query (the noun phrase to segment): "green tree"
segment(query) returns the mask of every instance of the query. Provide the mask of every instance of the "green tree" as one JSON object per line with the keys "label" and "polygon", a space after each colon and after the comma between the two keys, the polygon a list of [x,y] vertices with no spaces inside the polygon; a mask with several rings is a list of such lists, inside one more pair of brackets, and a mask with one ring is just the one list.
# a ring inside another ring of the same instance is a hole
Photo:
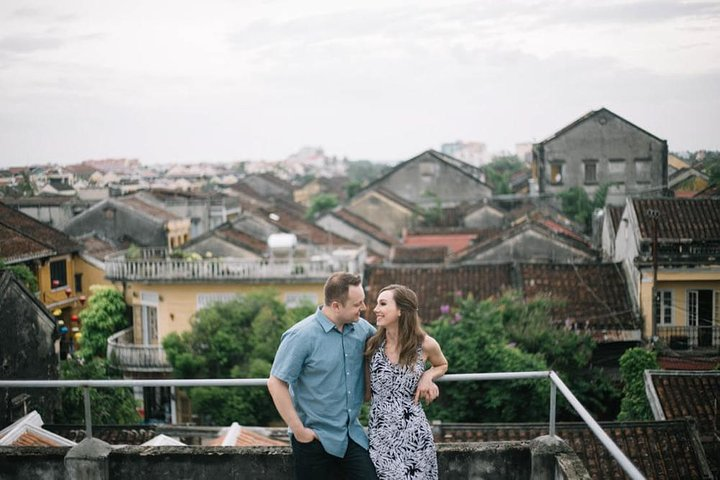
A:
{"label": "green tree", "polygon": [[125,316],[126,306],[122,293],[113,287],[97,285],[92,285],[90,289],[92,293],[88,301],[88,307],[81,311],[79,315],[82,327],[82,333],[78,355],[81,359],[90,360],[96,357],[105,358],[107,346],[107,340],[109,336],[127,326],[127,320]]}
{"label": "green tree", "polygon": [[611,184],[603,184],[598,187],[591,201],[586,191],[580,187],[572,187],[566,191],[559,193],[562,211],[578,224],[582,225],[587,233],[591,230],[592,215],[595,210],[604,207],[607,195]]}
{"label": "green tree", "polygon": [[[264,378],[269,376],[271,365],[283,331],[296,322],[313,312],[315,306],[309,305],[287,310],[277,299],[277,293],[271,290],[260,291],[225,303],[215,303],[197,312],[191,323],[191,331],[170,334],[163,340],[163,346],[176,376],[183,378]],[[243,387],[238,389],[220,388],[194,388],[189,391],[194,413],[198,413],[206,424],[229,424],[235,421],[246,424],[262,425],[278,419],[275,409],[267,407],[272,403],[265,387]]]}
{"label": "green tree", "polygon": [[[475,301],[471,298],[457,300],[458,312],[442,317],[428,326],[429,333],[435,337],[442,347],[452,371],[463,372],[505,372],[552,369],[556,371],[582,403],[597,414],[603,413],[607,400],[616,393],[600,372],[591,368],[590,361],[595,345],[589,337],[552,326],[549,313],[552,305],[549,301],[541,299],[525,301],[516,293],[509,293],[496,300]],[[486,422],[541,421],[547,417],[549,393],[548,383],[536,380],[521,381],[469,382],[442,385],[443,392],[439,400],[428,407],[428,414],[434,418],[452,421],[482,421]],[[572,418],[571,408],[558,398],[560,417]]]}
{"label": "green tree", "polygon": [[321,193],[311,198],[308,210],[305,215],[307,220],[311,220],[317,216],[336,207],[339,203],[337,195],[330,193]]}
{"label": "green tree", "polygon": [[442,220],[443,212],[441,200],[436,193],[429,191],[425,191],[422,196],[425,198],[429,199],[433,202],[432,206],[424,208],[422,214],[422,224],[425,226],[439,226]]}
{"label": "green tree", "polygon": [[623,382],[623,395],[620,412],[617,419],[621,421],[630,420],[648,420],[653,418],[652,414],[645,391],[644,375],[644,371],[650,369],[658,369],[657,356],[656,352],[646,350],[642,348],[633,348],[626,351],[620,358],[620,371]]}
{"label": "green tree", "polygon": [[[61,380],[92,379],[101,380],[111,378],[105,357],[108,337],[128,324],[125,315],[126,307],[122,294],[113,287],[94,285],[89,288],[93,293],[88,302],[88,307],[80,312],[81,328],[80,348],[74,356],[63,361],[60,367]],[[97,424],[118,424],[137,423],[140,419],[136,409],[136,403],[131,388],[101,388],[90,390],[92,421]],[[84,402],[82,388],[67,388],[61,390],[61,403],[58,413],[59,421],[65,423],[84,423]]]}
{"label": "green tree", "polygon": [[492,186],[494,194],[507,194],[512,193],[510,185],[510,179],[513,174],[525,168],[523,164],[516,155],[502,155],[495,156],[489,164],[483,167],[488,183]]}
{"label": "green tree", "polygon": [[0,258],[0,270],[6,269],[13,272],[14,275],[33,293],[38,291],[38,284],[36,276],[30,269],[30,268],[23,264],[13,265],[6,265]]}

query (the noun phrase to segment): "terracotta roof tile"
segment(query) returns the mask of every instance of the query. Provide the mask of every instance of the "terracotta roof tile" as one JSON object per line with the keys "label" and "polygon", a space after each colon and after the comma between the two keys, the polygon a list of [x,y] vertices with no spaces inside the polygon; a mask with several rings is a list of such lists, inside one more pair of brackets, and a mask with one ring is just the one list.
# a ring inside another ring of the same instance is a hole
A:
{"label": "terracotta roof tile", "polygon": [[[711,478],[705,454],[700,446],[694,424],[686,420],[655,422],[600,422],[601,427],[644,475],[649,479]],[[566,442],[579,456],[593,479],[621,479],[626,478],[621,468],[585,423],[557,423],[556,434]],[[548,424],[443,424],[438,442],[497,441],[512,441],[529,440],[548,433]]]}
{"label": "terracotta roof tile", "polygon": [[166,221],[177,220],[181,218],[167,210],[157,207],[146,202],[135,196],[131,196],[129,197],[120,197],[116,199],[118,201],[134,210],[141,212],[153,218],[160,219]]}
{"label": "terracotta roof tile", "polygon": [[520,271],[524,296],[529,299],[538,296],[547,297],[562,303],[552,310],[552,317],[559,322],[565,321],[567,326],[579,328],[590,328],[597,331],[604,329],[635,330],[640,328],[640,320],[629,296],[627,283],[620,264],[610,263],[584,264],[547,264],[529,263],[520,265]]}
{"label": "terracotta roof tile", "polygon": [[430,267],[404,267],[372,266],[366,269],[365,281],[367,282],[367,306],[366,315],[369,320],[374,321],[373,311],[379,290],[390,284],[396,283],[405,285],[414,290],[419,298],[419,314],[424,321],[429,322],[440,316],[440,307],[445,304],[452,305],[457,291],[461,291],[463,296],[471,293],[477,299],[484,299],[502,294],[506,290],[512,288],[510,264],[491,265],[436,266]]}
{"label": "terracotta roof tile", "polygon": [[[156,425],[147,425],[93,425],[92,432],[94,437],[113,445],[140,445],[152,439],[157,435]],[[54,433],[78,443],[82,441],[86,435],[84,427],[65,425],[44,425],[43,428]]]}
{"label": "terracotta roof tile", "polygon": [[[0,257],[23,257],[26,253],[30,255],[37,255],[44,248],[52,254],[64,254],[79,251],[81,246],[65,234],[5,205],[0,202],[0,224],[4,229],[2,238],[9,240],[5,247],[0,244]],[[6,238],[6,234],[14,239]],[[4,248],[8,249],[6,254]],[[22,250],[27,247],[27,251]]]}
{"label": "terracotta roof tile", "polygon": [[447,257],[448,253],[448,246],[417,246],[397,245],[392,248],[390,255],[390,260],[396,264],[443,263]]}
{"label": "terracotta roof tile", "polygon": [[720,371],[659,371],[650,371],[650,377],[665,418],[669,420],[682,418],[690,416],[694,418],[702,435],[712,435],[720,426],[720,412],[717,405],[720,398]]}
{"label": "terracotta roof tile", "polygon": [[461,232],[457,233],[436,233],[432,234],[416,233],[408,233],[403,240],[403,245],[407,247],[435,247],[444,246],[450,249],[451,252],[455,253],[468,247],[478,236],[478,232]]}
{"label": "terracotta roof tile", "polygon": [[651,239],[653,234],[653,221],[648,214],[648,210],[655,210],[659,212],[657,224],[657,233],[658,239],[671,240],[692,239],[694,241],[715,241],[720,240],[720,198],[712,199],[679,199],[660,198],[656,199],[633,199],[633,206],[638,219],[641,236],[646,239]]}

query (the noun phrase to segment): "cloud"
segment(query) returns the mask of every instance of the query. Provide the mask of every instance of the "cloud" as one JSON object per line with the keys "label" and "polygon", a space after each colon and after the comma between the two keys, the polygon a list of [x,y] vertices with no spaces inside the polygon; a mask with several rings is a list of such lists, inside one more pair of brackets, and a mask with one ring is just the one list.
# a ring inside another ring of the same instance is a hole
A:
{"label": "cloud", "polygon": [[29,35],[13,35],[0,38],[0,53],[8,53],[23,54],[46,50],[52,50],[60,48],[66,44],[66,40],[62,38],[56,37]]}

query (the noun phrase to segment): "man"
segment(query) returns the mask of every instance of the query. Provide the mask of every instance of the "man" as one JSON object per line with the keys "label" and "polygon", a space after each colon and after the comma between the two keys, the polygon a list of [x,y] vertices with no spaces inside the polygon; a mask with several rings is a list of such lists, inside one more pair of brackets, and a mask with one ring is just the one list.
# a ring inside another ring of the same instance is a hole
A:
{"label": "man", "polygon": [[296,479],[334,479],[344,477],[350,479],[376,479],[375,470],[368,453],[368,439],[358,419],[359,412],[364,396],[364,351],[366,339],[374,334],[375,328],[359,315],[365,310],[364,293],[359,276],[341,272],[330,276],[324,287],[325,302],[314,314],[297,323],[283,334],[268,381],[268,388],[278,411],[290,429]]}

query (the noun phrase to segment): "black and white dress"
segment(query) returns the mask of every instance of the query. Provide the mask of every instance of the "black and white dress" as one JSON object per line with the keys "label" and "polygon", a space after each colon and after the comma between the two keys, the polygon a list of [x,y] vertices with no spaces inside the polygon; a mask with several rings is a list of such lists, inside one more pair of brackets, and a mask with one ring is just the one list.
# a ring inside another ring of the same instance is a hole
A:
{"label": "black and white dress", "polygon": [[372,398],[368,429],[370,446],[369,452],[380,480],[419,479],[438,479],[438,473],[436,452],[431,429],[421,405],[413,402],[414,395],[420,378],[424,370],[424,361],[422,357],[422,346],[418,346],[418,359],[412,367],[400,366],[391,362],[385,352],[384,340],[372,357],[370,363],[370,370]]}

